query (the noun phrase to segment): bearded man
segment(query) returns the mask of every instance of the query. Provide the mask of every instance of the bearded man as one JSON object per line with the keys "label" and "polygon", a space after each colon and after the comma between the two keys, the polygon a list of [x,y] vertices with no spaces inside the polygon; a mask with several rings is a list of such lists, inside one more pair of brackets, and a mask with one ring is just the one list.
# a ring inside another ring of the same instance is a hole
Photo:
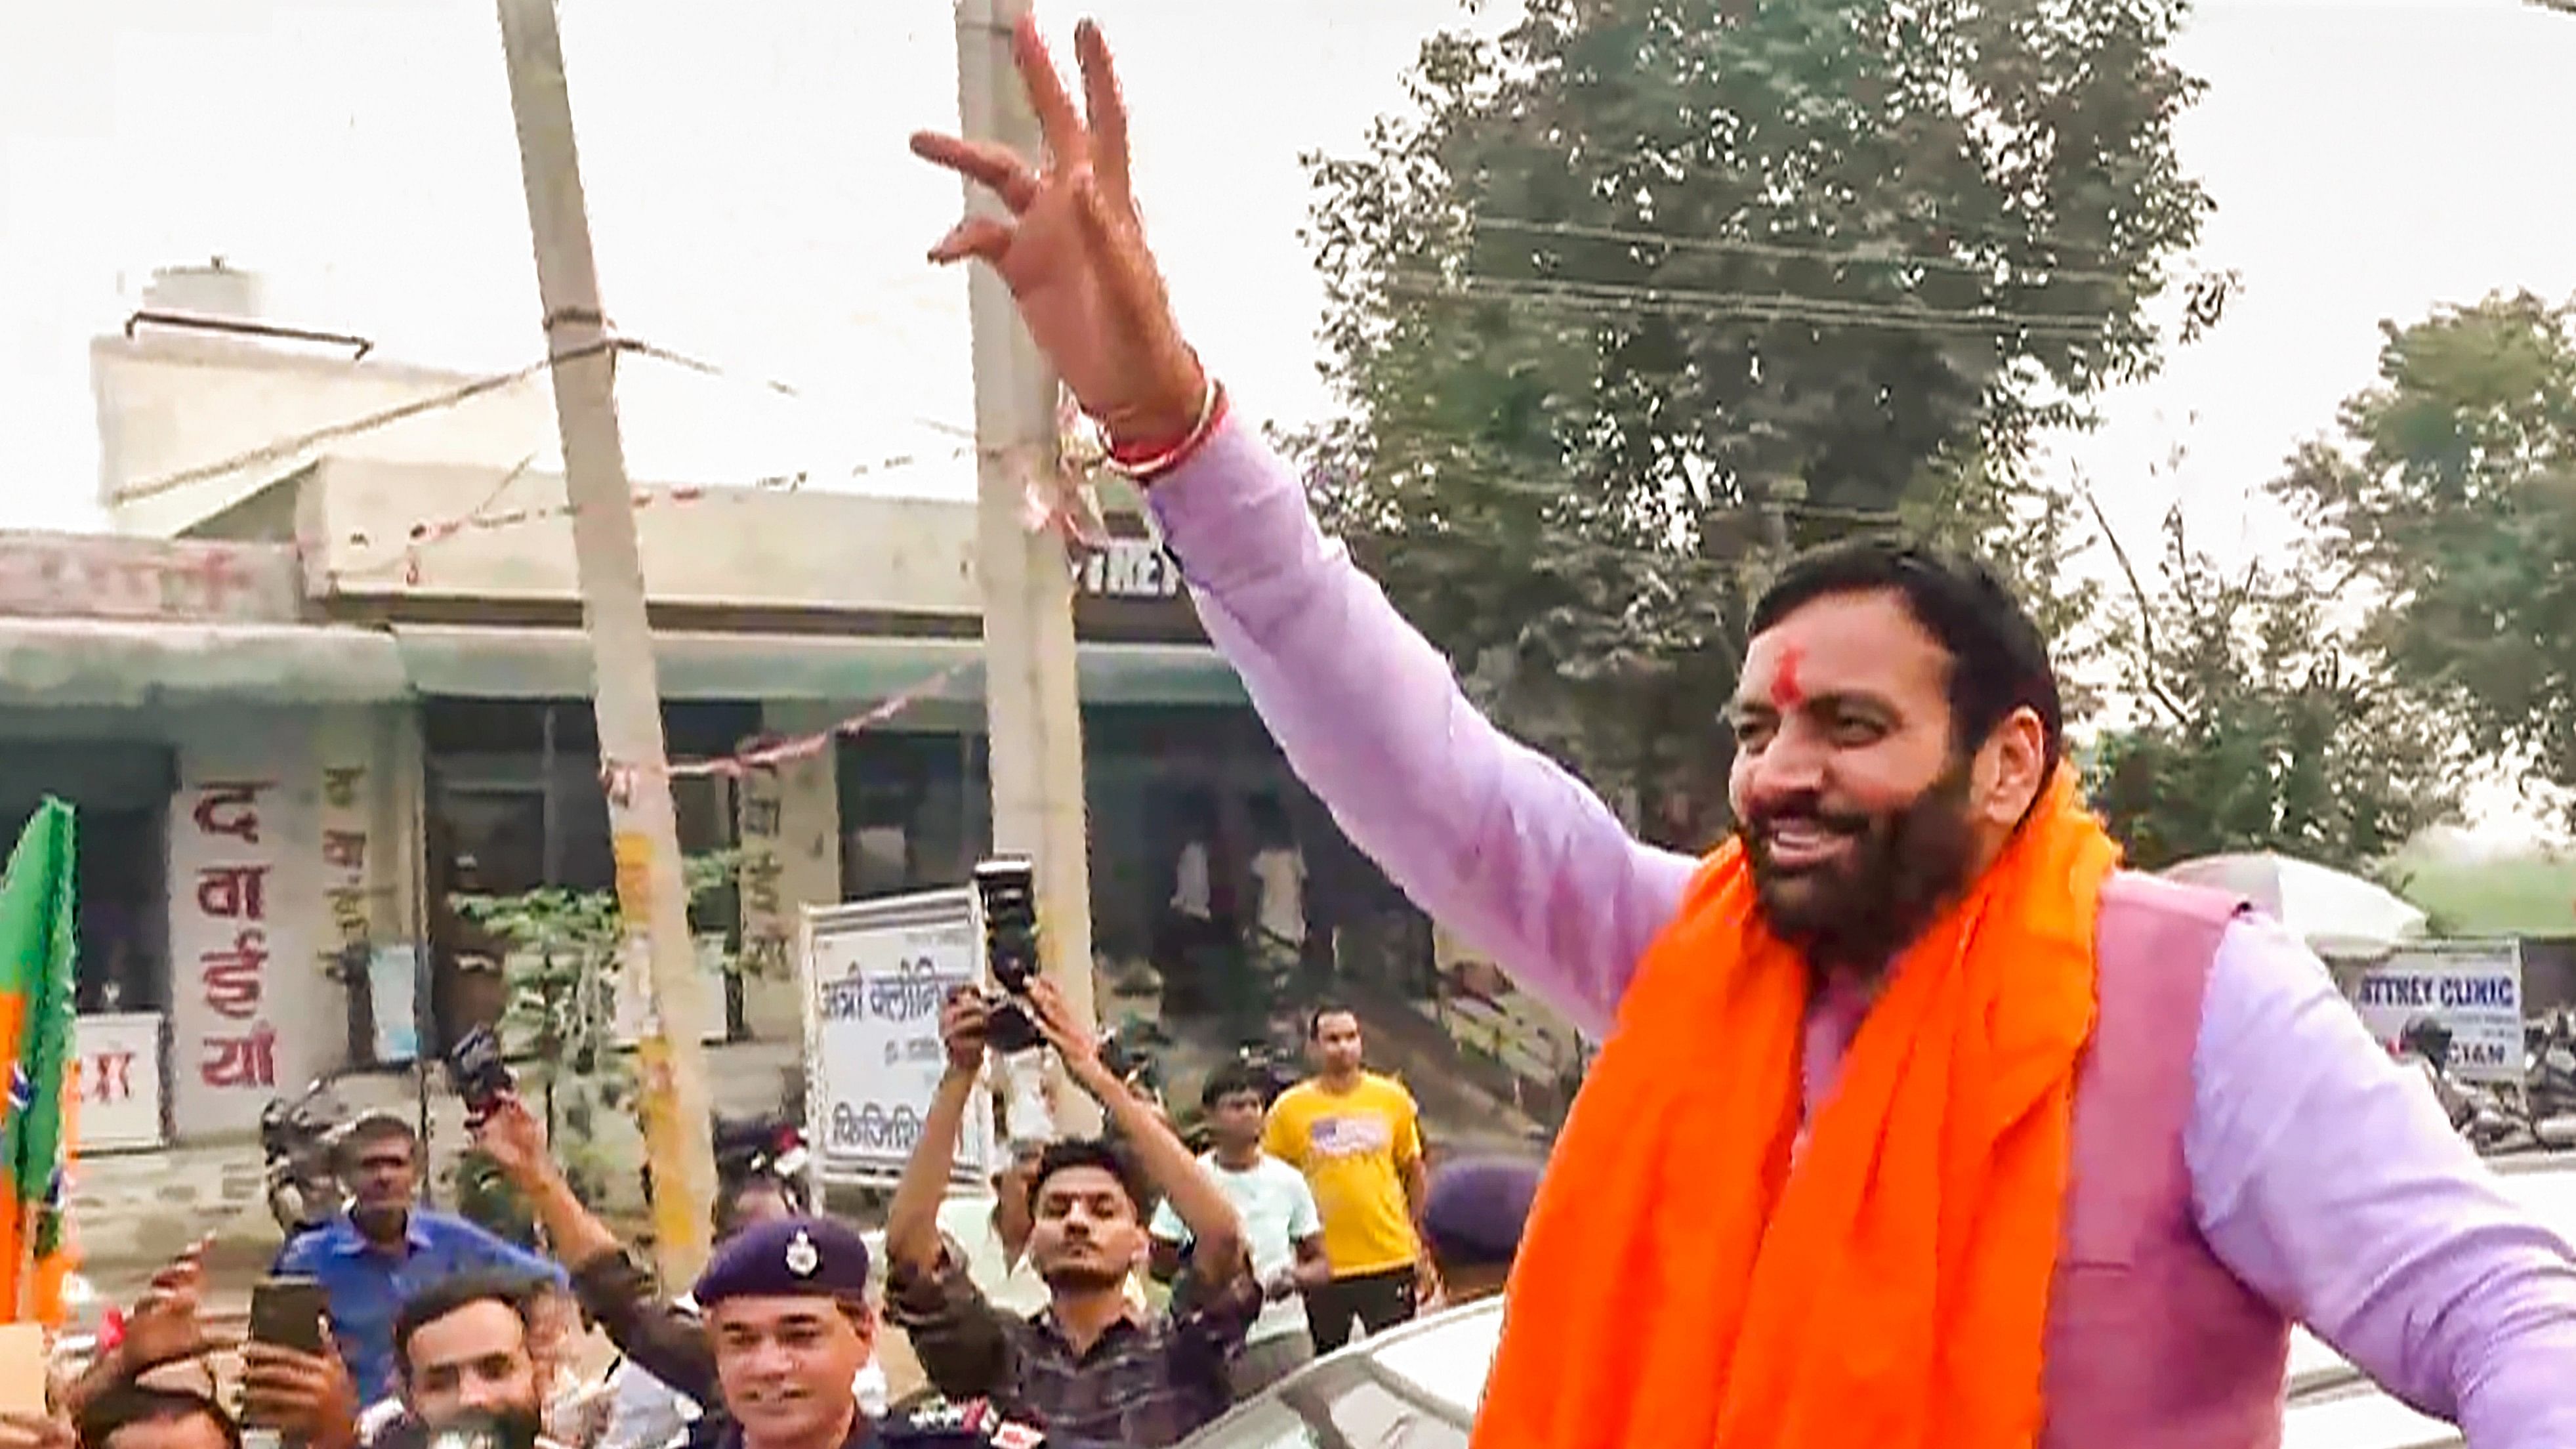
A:
{"label": "bearded man", "polygon": [[1437,654],[1312,522],[1296,475],[1239,419],[1179,336],[1131,198],[1126,114],[1098,31],[1077,32],[1086,96],[1077,109],[1032,26],[1020,28],[1018,61],[1047,140],[1043,166],[996,146],[923,134],[913,148],[998,197],[933,248],[934,261],[981,260],[1006,281],[1033,336],[1148,496],[1205,621],[1300,774],[1415,901],[1609,1042],[1558,1147],[1509,1288],[1505,1329],[1475,1437],[1478,1446],[2249,1446],[2277,1444],[2288,1325],[2303,1320],[2405,1400],[2463,1425],[2475,1449],[2576,1444],[2576,1268],[2565,1245],[2516,1209],[2421,1093],[2384,1058],[2302,945],[2231,901],[2125,874],[2064,765],[2058,690],[2037,628],[1990,575],[1902,545],[1856,544],[1792,567],[1760,602],[1734,708],[1737,839],[1700,861],[1642,846],[1580,782],[1480,719]]}

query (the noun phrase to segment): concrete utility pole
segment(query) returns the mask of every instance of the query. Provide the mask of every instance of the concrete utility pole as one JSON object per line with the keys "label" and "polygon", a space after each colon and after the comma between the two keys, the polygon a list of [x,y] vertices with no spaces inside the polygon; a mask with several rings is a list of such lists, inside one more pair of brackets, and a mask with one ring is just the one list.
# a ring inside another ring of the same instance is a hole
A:
{"label": "concrete utility pole", "polygon": [[614,396],[615,359],[599,293],[553,0],[498,0],[549,351],[558,361],[551,370],[586,624],[595,651],[597,732],[603,759],[626,767],[611,784],[609,806],[628,987],[649,979],[651,1010],[638,1051],[659,1266],[666,1284],[692,1282],[708,1255],[708,1205],[716,1192],[703,1042],[708,1008],[689,926],[636,528]]}
{"label": "concrete utility pole", "polygon": [[[1057,379],[1025,329],[1006,285],[988,267],[976,266],[970,284],[979,475],[978,569],[982,592],[995,849],[1026,854],[1034,860],[1041,922],[1042,968],[1085,1024],[1094,1020],[1083,766],[1071,571],[1059,536],[1026,526],[1026,492],[1033,469],[1050,470],[1058,463]],[[1035,158],[1043,141],[1014,66],[1011,36],[1028,0],[957,0],[962,134],[1002,143]],[[1078,1134],[1098,1131],[1098,1108],[1080,1092],[1066,1090],[1055,1103],[1058,1130]],[[968,207],[998,214],[1001,203],[969,182]]]}

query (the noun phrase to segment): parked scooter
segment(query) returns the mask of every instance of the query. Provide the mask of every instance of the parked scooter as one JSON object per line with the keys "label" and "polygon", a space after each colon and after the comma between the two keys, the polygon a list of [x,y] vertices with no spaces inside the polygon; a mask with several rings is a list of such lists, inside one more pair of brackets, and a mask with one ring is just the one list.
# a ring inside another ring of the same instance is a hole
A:
{"label": "parked scooter", "polygon": [[335,1159],[342,1128],[340,1104],[330,1095],[331,1078],[314,1079],[302,1093],[292,1098],[273,1098],[262,1110],[258,1129],[263,1153],[265,1198],[273,1219],[289,1239],[326,1224],[344,1208],[347,1194],[338,1176]]}

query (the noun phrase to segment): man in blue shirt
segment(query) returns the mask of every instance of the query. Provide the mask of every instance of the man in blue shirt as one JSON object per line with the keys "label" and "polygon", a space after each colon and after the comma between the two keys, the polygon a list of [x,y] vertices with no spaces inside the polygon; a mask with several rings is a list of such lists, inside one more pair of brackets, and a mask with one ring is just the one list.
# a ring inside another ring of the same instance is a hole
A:
{"label": "man in blue shirt", "polygon": [[332,1221],[291,1241],[276,1260],[275,1273],[317,1279],[328,1297],[332,1334],[366,1404],[391,1396],[398,1387],[392,1338],[401,1303],[427,1285],[460,1272],[496,1270],[564,1284],[564,1270],[524,1251],[464,1219],[417,1207],[423,1152],[411,1125],[388,1114],[370,1114],[352,1125],[340,1146],[339,1170],[352,1198],[349,1208]]}

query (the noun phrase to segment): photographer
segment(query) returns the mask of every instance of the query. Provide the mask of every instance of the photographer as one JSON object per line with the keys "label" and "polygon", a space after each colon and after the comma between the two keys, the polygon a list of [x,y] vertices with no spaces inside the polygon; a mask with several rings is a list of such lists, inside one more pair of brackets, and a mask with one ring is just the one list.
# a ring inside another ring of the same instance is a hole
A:
{"label": "photographer", "polygon": [[[892,1205],[887,1233],[889,1315],[904,1329],[933,1385],[952,1398],[985,1397],[1056,1434],[1152,1449],[1177,1442],[1224,1412],[1231,1400],[1228,1372],[1263,1301],[1246,1259],[1242,1226],[1235,1209],[1157,1112],[1123,1086],[1049,982],[1032,983],[1024,1007],[1073,1080],[1101,1102],[1122,1142],[1062,1140],[1047,1147],[1028,1187],[1033,1219],[1027,1250],[1050,1291],[1046,1307],[1023,1317],[997,1310],[944,1249],[936,1218],[976,1079],[984,1068],[989,1022],[1000,1003],[971,986],[951,995],[940,1020],[949,1062]],[[1158,1187],[1198,1245],[1192,1306],[1177,1315],[1145,1313],[1124,1292],[1148,1250],[1142,1205]]]}

